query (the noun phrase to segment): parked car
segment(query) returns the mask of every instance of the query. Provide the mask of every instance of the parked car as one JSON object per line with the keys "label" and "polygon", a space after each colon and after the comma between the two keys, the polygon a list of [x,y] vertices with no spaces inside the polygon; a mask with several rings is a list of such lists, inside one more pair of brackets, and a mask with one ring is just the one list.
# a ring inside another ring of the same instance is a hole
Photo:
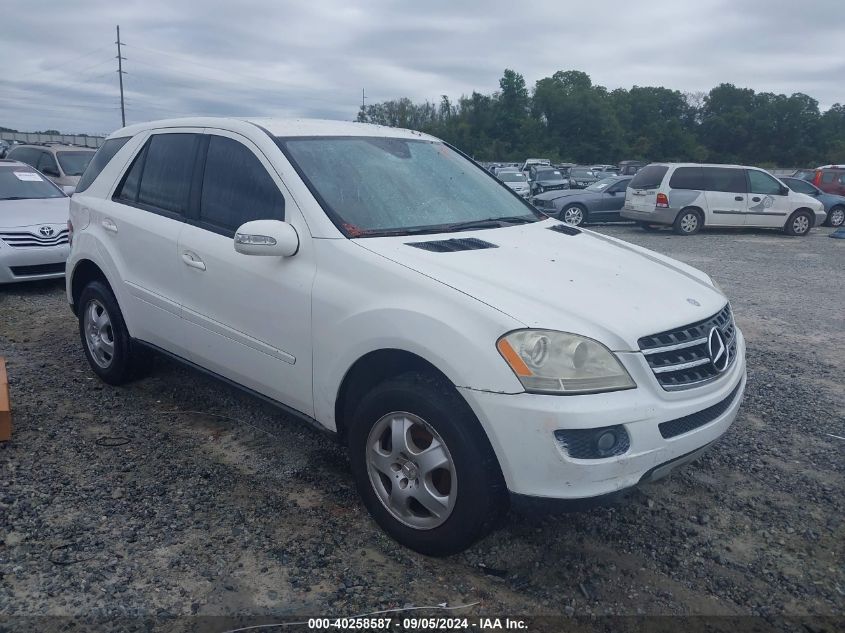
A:
{"label": "parked car", "polygon": [[641,169],[646,166],[646,163],[641,161],[635,160],[626,160],[620,162],[618,166],[620,175],[634,175]]}
{"label": "parked car", "polygon": [[845,196],[830,194],[824,192],[811,183],[803,179],[795,177],[784,177],[779,179],[786,184],[789,188],[796,192],[808,195],[815,198],[823,204],[826,215],[824,223],[827,226],[839,227],[845,223]]}
{"label": "parked car", "polygon": [[811,181],[815,175],[816,169],[797,169],[792,175],[792,177],[799,178],[807,181]]}
{"label": "parked car", "polygon": [[530,187],[527,176],[523,172],[511,168],[498,170],[497,176],[502,182],[521,196],[527,199],[530,195]]}
{"label": "parked car", "polygon": [[565,189],[569,188],[569,182],[561,170],[542,165],[534,165],[529,170],[528,180],[530,185],[530,190],[532,195],[536,195],[547,191]]}
{"label": "parked car", "polygon": [[8,157],[25,163],[35,167],[59,186],[75,186],[94,154],[95,149],[74,146],[55,144],[43,145],[17,145],[8,152]]}
{"label": "parked car", "polygon": [[533,165],[540,165],[551,166],[551,162],[549,159],[539,158],[529,158],[522,164],[521,171],[527,174],[529,169]]}
{"label": "parked car", "polygon": [[108,384],[121,384],[140,374],[148,350],[163,352],[275,403],[290,414],[334,432],[348,446],[351,470],[365,505],[380,526],[402,544],[433,556],[462,550],[493,527],[512,499],[566,500],[600,496],[664,477],[673,468],[697,457],[730,427],[740,406],[746,382],[744,338],[734,321],[727,298],[706,274],[668,257],[548,218],[494,182],[484,170],[436,138],[413,131],[348,122],[187,118],[129,126],[109,136],[71,199],[72,248],[68,264],[67,298],[78,318],[82,347],[93,372]]}
{"label": "parked car", "polygon": [[572,189],[583,189],[601,179],[599,177],[590,167],[572,167],[569,172],[569,187]]}
{"label": "parked car", "polygon": [[826,193],[837,195],[845,195],[845,165],[826,165],[816,169],[811,182],[817,187]]}
{"label": "parked car", "polygon": [[706,226],[727,227],[738,226],[782,228],[790,236],[806,235],[812,227],[825,221],[826,215],[822,203],[804,194],[795,192],[764,170],[748,166],[711,164],[655,163],[642,169],[636,174],[628,187],[622,217],[639,221],[646,229],[656,225],[670,225],[679,235],[693,235]]}
{"label": "parked car", "polygon": [[68,256],[68,237],[69,199],[65,193],[42,174],[25,163],[7,159],[0,159],[0,284],[63,277],[65,270],[65,262]]}
{"label": "parked car", "polygon": [[5,158],[6,154],[10,148],[10,144],[7,140],[0,139],[0,159]]}
{"label": "parked car", "polygon": [[582,190],[554,191],[537,195],[533,200],[534,206],[546,214],[575,226],[594,221],[615,221],[621,219],[620,213],[625,201],[625,190],[633,177],[610,177],[599,181]]}

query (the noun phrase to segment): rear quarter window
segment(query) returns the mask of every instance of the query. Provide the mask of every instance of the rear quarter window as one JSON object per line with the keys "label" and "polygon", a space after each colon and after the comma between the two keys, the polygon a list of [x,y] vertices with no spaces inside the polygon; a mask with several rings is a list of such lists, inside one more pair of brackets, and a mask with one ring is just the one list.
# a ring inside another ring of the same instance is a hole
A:
{"label": "rear quarter window", "polygon": [[678,189],[701,190],[706,189],[703,173],[701,167],[680,167],[675,170],[670,178],[669,185],[672,189]]}
{"label": "rear quarter window", "polygon": [[86,168],[76,187],[76,192],[83,192],[89,187],[119,150],[120,150],[131,137],[121,137],[106,140],[100,148],[96,152]]}
{"label": "rear quarter window", "polygon": [[650,165],[641,169],[634,177],[629,186],[635,189],[653,189],[659,187],[668,171],[668,166],[660,165]]}

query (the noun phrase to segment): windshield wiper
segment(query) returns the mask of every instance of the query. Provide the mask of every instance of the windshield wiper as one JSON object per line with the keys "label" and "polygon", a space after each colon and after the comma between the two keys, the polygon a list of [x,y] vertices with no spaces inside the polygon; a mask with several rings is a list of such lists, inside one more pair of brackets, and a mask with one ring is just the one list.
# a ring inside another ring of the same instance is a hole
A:
{"label": "windshield wiper", "polygon": [[23,200],[28,198],[17,196],[13,196],[11,197],[4,197],[0,198],[0,200]]}
{"label": "windshield wiper", "polygon": [[507,217],[481,219],[454,223],[443,226],[443,232],[453,231],[470,230],[478,228],[499,228],[506,225],[532,223],[538,220],[523,216],[505,216]]}

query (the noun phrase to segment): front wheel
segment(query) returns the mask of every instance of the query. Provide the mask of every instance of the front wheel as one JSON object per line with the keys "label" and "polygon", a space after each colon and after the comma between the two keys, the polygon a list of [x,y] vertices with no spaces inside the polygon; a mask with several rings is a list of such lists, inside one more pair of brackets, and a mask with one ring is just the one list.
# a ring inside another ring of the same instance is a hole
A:
{"label": "front wheel", "polygon": [[575,226],[579,226],[585,222],[586,218],[586,214],[584,208],[579,205],[569,205],[563,209],[560,215],[560,219],[569,224]]}
{"label": "front wheel", "polygon": [[825,222],[825,226],[840,227],[845,223],[845,207],[838,206],[831,209]]}
{"label": "front wheel", "polygon": [[792,214],[786,224],[784,230],[787,235],[794,236],[804,236],[808,234],[812,225],[813,218],[808,211],[800,210]]}
{"label": "front wheel", "polygon": [[698,210],[692,209],[684,209],[677,216],[673,225],[674,232],[679,235],[692,235],[698,233],[702,227],[703,221],[702,215]]}
{"label": "front wheel", "polygon": [[400,543],[423,554],[441,556],[460,552],[492,530],[507,508],[506,487],[492,447],[469,407],[453,387],[441,378],[414,372],[384,381],[364,397],[355,410],[349,434],[350,463],[353,475],[365,506],[381,528]]}

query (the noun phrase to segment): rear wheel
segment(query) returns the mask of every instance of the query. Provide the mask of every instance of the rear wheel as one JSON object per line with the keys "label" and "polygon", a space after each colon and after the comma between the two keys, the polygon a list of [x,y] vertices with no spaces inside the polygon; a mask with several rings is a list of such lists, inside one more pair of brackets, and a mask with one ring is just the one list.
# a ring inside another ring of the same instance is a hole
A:
{"label": "rear wheel", "polygon": [[798,210],[791,215],[784,228],[785,234],[792,236],[804,236],[808,234],[812,225],[813,218],[807,210]]}
{"label": "rear wheel", "polygon": [[148,352],[135,348],[132,343],[118,304],[110,288],[101,281],[92,281],[82,291],[79,302],[79,330],[85,355],[92,369],[104,382],[114,385],[124,384],[147,369],[150,357]]}
{"label": "rear wheel", "polygon": [[683,235],[692,235],[698,233],[702,227],[703,223],[703,217],[700,211],[693,209],[683,209],[677,216],[673,225],[673,229],[676,234]]}
{"label": "rear wheel", "polygon": [[560,219],[569,224],[575,226],[579,226],[585,222],[587,218],[587,214],[585,209],[582,205],[574,204],[565,207],[561,212]]}
{"label": "rear wheel", "polygon": [[825,222],[825,226],[837,227],[842,226],[845,221],[845,207],[837,206],[831,209]]}
{"label": "rear wheel", "polygon": [[417,372],[412,372],[384,381],[364,397],[355,410],[349,434],[350,463],[355,480],[365,506],[381,528],[401,544],[426,555],[443,556],[461,551],[492,530],[507,508],[507,494],[503,478],[491,446],[473,413],[451,384],[440,378]]}

